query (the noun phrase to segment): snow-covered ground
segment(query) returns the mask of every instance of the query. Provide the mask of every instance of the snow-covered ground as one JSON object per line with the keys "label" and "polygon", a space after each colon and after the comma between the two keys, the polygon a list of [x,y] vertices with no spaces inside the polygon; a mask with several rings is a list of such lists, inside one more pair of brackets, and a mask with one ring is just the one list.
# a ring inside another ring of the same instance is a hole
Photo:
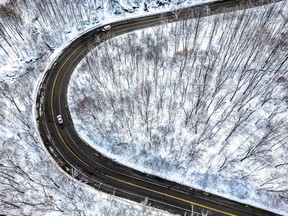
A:
{"label": "snow-covered ground", "polygon": [[[142,205],[133,203],[96,191],[70,179],[59,170],[47,155],[37,135],[33,108],[37,86],[47,68],[57,57],[61,51],[73,38],[77,37],[90,28],[114,20],[147,13],[144,9],[144,1],[123,1],[119,2],[82,0],[78,1],[46,1],[20,0],[16,1],[0,0],[0,7],[0,133],[0,213],[5,215],[148,215],[170,215],[166,212],[161,211]],[[171,3],[158,8],[154,8],[155,2],[151,0],[147,7],[150,12],[166,10],[170,7],[175,8]],[[135,13],[124,12],[125,7],[129,9],[131,5],[139,7],[133,9]],[[189,1],[189,5],[203,1]],[[185,1],[182,5],[188,5]]]}
{"label": "snow-covered ground", "polygon": [[90,53],[81,63],[72,77],[69,93],[69,101],[74,123],[81,137],[97,150],[121,163],[139,170],[232,199],[283,214],[288,214],[287,141],[288,122],[287,89],[288,80],[287,43],[287,1],[263,7],[188,21],[163,25],[118,37],[103,44]]}

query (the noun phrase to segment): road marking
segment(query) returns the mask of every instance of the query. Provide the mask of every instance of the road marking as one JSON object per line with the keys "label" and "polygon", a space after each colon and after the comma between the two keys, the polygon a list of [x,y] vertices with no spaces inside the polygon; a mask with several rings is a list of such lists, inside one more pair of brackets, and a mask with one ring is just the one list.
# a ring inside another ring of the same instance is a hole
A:
{"label": "road marking", "polygon": [[212,211],[220,213],[231,216],[235,216],[237,215],[233,214],[223,211],[213,208],[197,203],[192,201],[177,197],[177,196],[172,195],[155,190],[151,189],[129,182],[113,177],[109,175],[105,175],[108,177],[115,180],[125,184],[133,186],[145,190],[158,194],[166,196],[180,201],[184,202],[200,207],[211,210]]}
{"label": "road marking", "polygon": [[[151,189],[138,185],[113,177],[109,175],[105,175],[105,176],[128,185],[130,185],[148,191],[158,194],[175,199],[184,202],[200,207],[216,212],[231,216],[235,216],[237,215],[233,214],[223,211],[213,208],[188,200],[172,195],[168,194],[155,190]],[[61,66],[57,73],[52,86],[51,98],[50,99],[52,116],[53,120],[55,119],[53,105],[54,92],[57,80],[59,75],[66,64],[71,58],[81,47],[79,47],[71,53]],[[73,156],[77,158],[80,162],[84,164],[88,167],[90,167],[90,165],[88,164],[76,155],[70,148],[66,143],[61,135],[57,126],[56,122],[54,120],[54,126],[57,132],[57,133],[65,147],[70,151]]]}
{"label": "road marking", "polygon": [[80,48],[80,47],[78,48],[72,52],[72,53],[64,62],[57,73],[52,86],[52,89],[50,101],[51,105],[52,117],[54,124],[55,130],[56,128],[57,133],[65,147],[71,152],[73,156],[77,158],[77,159],[88,167],[90,167],[89,165],[75,154],[66,143],[60,133],[56,123],[55,120],[55,116],[53,106],[54,90],[55,90],[56,82],[60,73],[65,65],[70,59]]}

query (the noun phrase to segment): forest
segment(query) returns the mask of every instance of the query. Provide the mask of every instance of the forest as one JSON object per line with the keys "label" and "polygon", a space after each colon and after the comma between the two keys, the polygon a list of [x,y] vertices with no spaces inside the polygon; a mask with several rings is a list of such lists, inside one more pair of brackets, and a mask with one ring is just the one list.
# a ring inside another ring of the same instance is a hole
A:
{"label": "forest", "polygon": [[[166,178],[177,176],[176,180],[195,187],[210,190],[217,182],[222,187],[214,188],[213,192],[243,201],[249,197],[261,206],[284,212],[287,202],[287,136],[287,3],[283,2],[259,8],[167,24],[163,19],[163,25],[118,37],[109,41],[96,49],[79,65],[71,82],[69,99],[75,124],[80,133],[97,134],[92,138],[96,149],[105,147],[113,155],[124,155],[118,163],[126,163],[130,160],[136,166]],[[142,203],[138,205],[97,191],[71,179],[61,172],[48,155],[38,136],[34,113],[35,91],[47,67],[70,41],[88,28],[112,16],[122,18],[127,11],[137,13],[144,9],[144,1],[128,2],[83,0],[68,1],[52,0],[35,1],[31,0],[0,1],[0,184],[0,213],[6,215],[98,215],[169,215],[169,213],[156,210]],[[148,9],[155,7],[156,3],[149,0]],[[75,82],[77,76],[84,79]],[[253,195],[247,194],[252,188]]]}
{"label": "forest", "polygon": [[169,24],[163,20],[163,25],[131,33],[113,38],[95,49],[83,59],[73,75],[70,85],[69,102],[75,125],[83,139],[89,140],[90,145],[103,153],[107,152],[118,161],[126,165],[139,167],[146,172],[160,173],[162,177],[205,190],[213,191],[229,198],[235,197],[240,200],[258,200],[264,207],[268,205],[277,208],[287,202],[288,130],[288,30],[287,3],[284,2],[263,7],[211,16],[205,18],[187,19]]}
{"label": "forest", "polygon": [[[169,215],[169,213],[155,209],[143,203],[139,204],[97,191],[73,179],[62,172],[49,155],[37,133],[35,111],[35,96],[38,85],[46,69],[62,50],[71,40],[79,35],[88,28],[97,25],[100,21],[108,19],[117,13],[120,18],[123,14],[118,13],[123,11],[118,3],[113,3],[109,1],[88,0],[74,1],[50,0],[37,1],[31,0],[1,0],[0,6],[0,138],[0,215],[18,216],[23,215],[100,215],[132,215],[154,216]],[[72,177],[77,177],[78,173],[75,169]]]}

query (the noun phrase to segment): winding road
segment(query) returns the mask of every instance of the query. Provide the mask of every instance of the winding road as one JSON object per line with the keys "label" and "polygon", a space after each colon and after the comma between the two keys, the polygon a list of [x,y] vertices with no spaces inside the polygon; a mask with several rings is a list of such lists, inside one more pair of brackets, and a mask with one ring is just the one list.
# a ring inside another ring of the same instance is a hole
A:
{"label": "winding road", "polygon": [[[84,56],[96,46],[112,37],[139,29],[161,24],[163,20],[171,22],[175,20],[175,12],[168,12],[170,13],[159,14],[112,23],[110,24],[112,28],[106,32],[99,31],[100,28],[89,31],[71,43],[61,54],[48,71],[47,70],[38,91],[37,102],[37,120],[39,133],[45,146],[53,158],[64,171],[73,177],[99,190],[138,202],[146,202],[150,205],[176,214],[187,215],[191,213],[193,205],[194,212],[209,212],[209,215],[274,215],[273,213],[226,199],[159,178],[159,177],[148,175],[119,164],[109,159],[93,149],[77,136],[67,105],[67,90],[70,77],[74,69]],[[189,14],[190,18],[202,16],[207,16],[206,11],[208,6],[213,13],[222,13],[223,10],[237,10],[233,7],[241,1],[224,1],[209,4],[205,6],[200,6],[183,10],[178,15],[178,19],[183,19]],[[60,113],[64,120],[64,125],[57,124],[56,117]],[[191,9],[195,12],[191,14]]]}

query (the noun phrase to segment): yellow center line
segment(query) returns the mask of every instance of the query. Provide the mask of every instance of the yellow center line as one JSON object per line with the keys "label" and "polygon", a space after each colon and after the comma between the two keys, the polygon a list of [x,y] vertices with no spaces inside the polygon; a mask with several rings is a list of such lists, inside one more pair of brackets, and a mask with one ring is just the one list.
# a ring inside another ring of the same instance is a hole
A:
{"label": "yellow center line", "polygon": [[[130,185],[148,191],[178,200],[184,202],[197,206],[216,212],[231,216],[236,216],[236,215],[210,207],[188,200],[172,195],[168,194],[155,190],[151,189],[135,184],[107,175],[105,175],[105,176],[128,185]],[[66,64],[71,58],[80,48],[80,47],[75,50],[69,56],[64,62],[57,73],[52,86],[51,101],[50,100],[51,106],[52,116],[53,120],[55,119],[55,115],[54,111],[53,106],[54,93],[57,80],[59,75]],[[66,148],[70,151],[73,156],[77,158],[80,162],[84,164],[88,167],[90,167],[90,165],[89,165],[75,154],[66,143],[61,135],[57,126],[56,122],[54,120],[54,126],[62,142]]]}
{"label": "yellow center line", "polygon": [[212,211],[220,213],[231,216],[235,216],[237,215],[233,214],[223,211],[210,207],[188,200],[172,195],[155,190],[151,189],[141,186],[138,185],[133,183],[122,180],[119,179],[108,175],[105,175],[108,177],[115,180],[126,184],[129,185],[142,189],[148,191],[165,196],[178,200],[184,202],[200,207],[211,210]]}
{"label": "yellow center line", "polygon": [[71,58],[80,48],[80,47],[78,48],[72,52],[72,53],[64,62],[57,73],[52,86],[52,90],[51,95],[50,102],[52,114],[52,118],[54,123],[54,126],[57,132],[57,133],[65,147],[71,152],[74,157],[75,157],[84,164],[89,167],[91,167],[90,166],[75,154],[66,143],[63,138],[59,131],[59,130],[55,121],[55,115],[54,111],[53,106],[54,93],[56,84],[58,77],[62,70],[65,65]]}

